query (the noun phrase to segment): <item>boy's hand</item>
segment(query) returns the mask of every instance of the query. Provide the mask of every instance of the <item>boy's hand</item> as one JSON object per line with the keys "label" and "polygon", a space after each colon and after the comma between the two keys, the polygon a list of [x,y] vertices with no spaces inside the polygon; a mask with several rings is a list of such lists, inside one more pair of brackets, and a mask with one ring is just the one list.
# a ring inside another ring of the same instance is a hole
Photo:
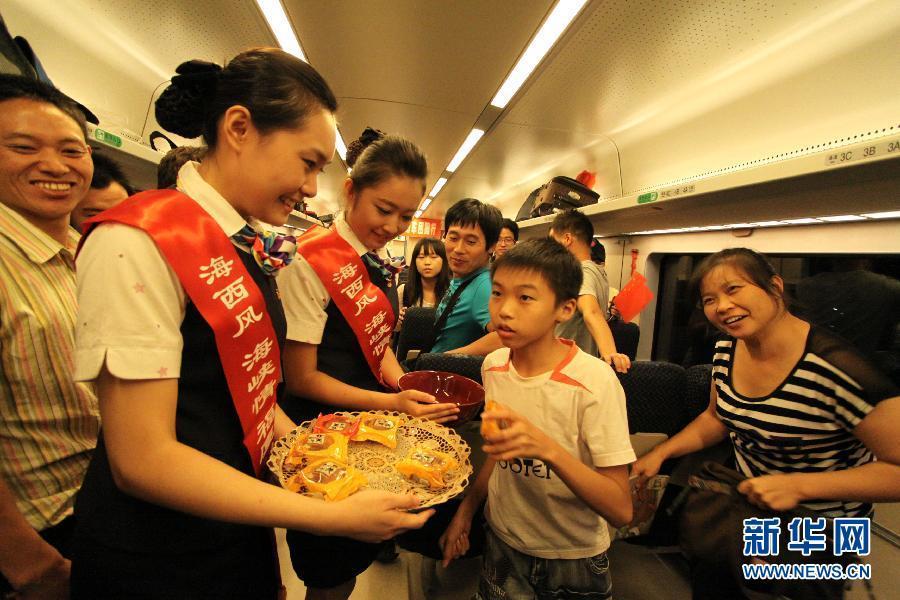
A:
{"label": "boy's hand", "polygon": [[444,533],[440,536],[439,541],[443,557],[442,565],[446,568],[452,560],[463,556],[470,549],[469,536],[471,525],[472,517],[465,515],[462,510],[457,510],[453,518]]}
{"label": "boy's hand", "polygon": [[620,373],[627,373],[631,366],[630,358],[626,354],[618,353],[612,353],[601,358],[609,364],[616,371]]}
{"label": "boy's hand", "polygon": [[654,448],[636,461],[631,467],[631,477],[636,477],[639,488],[643,488],[648,480],[659,473],[663,462],[666,458],[663,453]]}
{"label": "boy's hand", "polygon": [[486,442],[483,449],[493,459],[506,461],[516,458],[537,458],[547,463],[552,462],[551,457],[558,445],[555,441],[521,415],[498,403],[494,403],[490,410],[485,411],[482,415],[483,420],[491,419],[505,423],[505,427],[496,431],[487,430],[483,435]]}

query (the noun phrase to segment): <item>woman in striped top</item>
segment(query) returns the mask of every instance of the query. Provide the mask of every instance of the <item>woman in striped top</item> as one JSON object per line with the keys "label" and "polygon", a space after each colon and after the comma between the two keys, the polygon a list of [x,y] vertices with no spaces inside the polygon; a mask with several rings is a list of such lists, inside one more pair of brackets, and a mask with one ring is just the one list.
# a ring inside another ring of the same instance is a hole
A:
{"label": "woman in striped top", "polygon": [[716,444],[728,434],[733,442],[738,469],[748,477],[737,489],[756,505],[780,512],[802,505],[827,517],[870,515],[873,503],[900,499],[900,390],[844,340],[793,315],[786,306],[783,282],[764,256],[746,248],[732,248],[711,255],[700,264],[692,280],[707,319],[730,337],[716,346],[709,408],[678,434],[661,444],[634,464],[633,473],[644,479],[656,474],[665,459],[684,455]]}

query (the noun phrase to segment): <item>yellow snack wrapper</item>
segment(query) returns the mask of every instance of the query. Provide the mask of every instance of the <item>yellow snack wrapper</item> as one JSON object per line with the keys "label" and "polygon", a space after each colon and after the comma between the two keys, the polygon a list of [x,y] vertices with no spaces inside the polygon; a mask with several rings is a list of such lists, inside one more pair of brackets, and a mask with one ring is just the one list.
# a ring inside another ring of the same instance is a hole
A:
{"label": "yellow snack wrapper", "polygon": [[320,414],[313,424],[313,433],[340,433],[351,439],[356,432],[360,421],[354,417],[341,414]]}
{"label": "yellow snack wrapper", "polygon": [[445,487],[444,477],[445,473],[456,468],[458,464],[457,460],[450,455],[436,450],[419,447],[412,449],[407,457],[396,465],[396,470],[408,478],[413,479],[418,479],[428,484],[430,488],[435,489]]}
{"label": "yellow snack wrapper", "polygon": [[325,458],[314,462],[289,479],[285,484],[286,489],[297,492],[320,494],[328,501],[335,501],[343,499],[354,493],[367,483],[365,476],[354,468],[329,458]]}
{"label": "yellow snack wrapper", "polygon": [[[482,419],[480,430],[482,437],[492,434],[497,433],[505,427],[505,423],[496,419]],[[485,405],[485,410],[488,411],[496,409],[497,403],[493,400],[486,400]]]}
{"label": "yellow snack wrapper", "polygon": [[285,461],[288,465],[298,465],[302,463],[304,457],[317,458],[331,458],[342,463],[346,463],[348,459],[348,437],[339,433],[328,432],[330,433],[308,433],[297,437]]}
{"label": "yellow snack wrapper", "polygon": [[384,445],[392,449],[397,448],[397,436],[398,428],[406,422],[399,417],[391,415],[384,415],[368,413],[361,413],[359,421],[358,429],[353,437],[353,441],[373,441]]}

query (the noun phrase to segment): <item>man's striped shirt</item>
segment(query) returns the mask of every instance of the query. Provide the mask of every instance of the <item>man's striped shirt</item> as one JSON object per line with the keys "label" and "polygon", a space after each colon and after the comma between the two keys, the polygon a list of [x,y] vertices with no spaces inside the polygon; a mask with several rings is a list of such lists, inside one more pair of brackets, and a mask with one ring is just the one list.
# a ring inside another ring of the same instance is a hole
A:
{"label": "man's striped shirt", "polygon": [[18,509],[37,531],[58,523],[72,512],[73,500],[85,474],[99,432],[99,412],[95,395],[89,386],[74,381],[74,330],[76,315],[76,288],[74,251],[80,236],[71,229],[66,248],[7,206],[0,204],[0,476],[16,499]]}

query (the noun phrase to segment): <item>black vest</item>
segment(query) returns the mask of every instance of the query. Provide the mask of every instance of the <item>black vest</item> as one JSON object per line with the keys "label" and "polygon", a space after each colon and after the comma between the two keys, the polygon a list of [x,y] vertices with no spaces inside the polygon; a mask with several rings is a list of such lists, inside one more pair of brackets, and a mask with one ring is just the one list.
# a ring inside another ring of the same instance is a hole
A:
{"label": "black vest", "polygon": [[[113,481],[102,434],[74,506],[80,533],[110,547],[134,551],[172,553],[219,547],[270,530],[200,518],[139,500],[120,491]],[[181,330],[184,343],[178,389],[176,432],[178,440],[247,474],[255,477],[249,455],[243,444],[242,428],[230,394],[212,330],[192,302],[188,302]],[[238,254],[263,295],[279,346],[283,347],[286,325],[275,279],[265,275],[250,254],[238,250]]]}
{"label": "black vest", "polygon": [[[366,390],[379,391],[385,390],[370,369],[357,338],[349,324],[333,301],[326,306],[327,319],[321,342],[317,350],[317,370],[346,384]],[[281,403],[283,410],[296,424],[316,418],[319,413],[330,413],[341,409],[309,399],[286,394]],[[398,298],[395,286],[388,287],[388,281],[379,268],[369,265],[363,257],[362,261],[373,284],[385,293],[396,316],[398,308]]]}

